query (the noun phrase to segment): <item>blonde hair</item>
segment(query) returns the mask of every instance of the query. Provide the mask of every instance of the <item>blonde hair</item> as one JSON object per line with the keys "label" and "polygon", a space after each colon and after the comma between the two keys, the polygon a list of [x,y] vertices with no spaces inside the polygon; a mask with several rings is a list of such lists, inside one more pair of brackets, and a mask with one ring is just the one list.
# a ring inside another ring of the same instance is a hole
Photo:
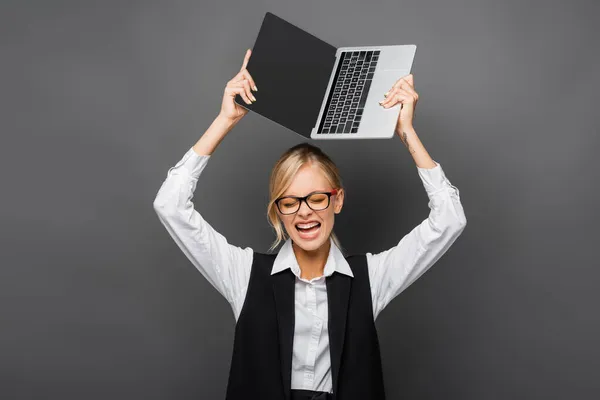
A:
{"label": "blonde hair", "polygon": [[[287,190],[299,169],[305,165],[315,165],[319,167],[328,182],[333,188],[344,189],[339,171],[334,162],[319,148],[309,143],[304,142],[294,146],[284,152],[274,166],[269,179],[269,202],[267,208],[267,218],[270,224],[274,229],[276,234],[276,238],[269,250],[270,252],[275,248],[283,241],[288,240],[288,236],[281,221],[278,217],[277,207],[274,201],[278,198]],[[344,251],[339,240],[332,229],[330,236],[337,247],[344,253]]]}

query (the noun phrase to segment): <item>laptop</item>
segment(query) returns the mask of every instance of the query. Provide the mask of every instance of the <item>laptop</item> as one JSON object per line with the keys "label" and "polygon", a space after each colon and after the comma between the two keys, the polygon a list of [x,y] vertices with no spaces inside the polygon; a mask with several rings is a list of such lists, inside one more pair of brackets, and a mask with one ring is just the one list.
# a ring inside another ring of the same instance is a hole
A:
{"label": "laptop", "polygon": [[264,18],[256,39],[246,68],[256,83],[258,91],[252,92],[258,101],[248,105],[238,93],[235,98],[236,103],[273,121],[307,139],[321,140],[332,139],[388,139],[394,137],[401,104],[386,109],[379,104],[385,94],[399,78],[410,73],[416,50],[415,44],[376,46],[335,47],[268,11]]}

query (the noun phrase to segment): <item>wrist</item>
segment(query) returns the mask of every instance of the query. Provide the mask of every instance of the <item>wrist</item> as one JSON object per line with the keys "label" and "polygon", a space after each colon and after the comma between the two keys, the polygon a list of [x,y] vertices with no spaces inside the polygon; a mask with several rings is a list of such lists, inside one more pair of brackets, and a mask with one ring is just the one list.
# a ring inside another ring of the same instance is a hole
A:
{"label": "wrist", "polygon": [[396,133],[402,137],[405,133],[408,135],[416,135],[416,132],[413,126],[412,125],[408,125],[406,126],[402,126],[401,131],[400,129],[396,129]]}
{"label": "wrist", "polygon": [[237,124],[241,118],[242,117],[236,118],[231,118],[220,113],[219,113],[216,119],[219,123],[220,124],[225,127],[231,128]]}

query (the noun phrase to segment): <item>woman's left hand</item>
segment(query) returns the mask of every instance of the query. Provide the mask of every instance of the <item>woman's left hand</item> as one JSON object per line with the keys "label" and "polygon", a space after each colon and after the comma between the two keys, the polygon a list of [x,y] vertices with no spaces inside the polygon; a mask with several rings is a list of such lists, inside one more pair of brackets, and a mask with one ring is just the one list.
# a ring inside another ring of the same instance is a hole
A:
{"label": "woman's left hand", "polygon": [[409,74],[400,78],[384,96],[387,97],[379,103],[385,108],[389,108],[392,107],[398,103],[401,103],[401,109],[397,125],[395,131],[398,135],[402,135],[403,129],[413,128],[413,122],[417,101],[418,103],[419,96],[414,88],[413,74]]}

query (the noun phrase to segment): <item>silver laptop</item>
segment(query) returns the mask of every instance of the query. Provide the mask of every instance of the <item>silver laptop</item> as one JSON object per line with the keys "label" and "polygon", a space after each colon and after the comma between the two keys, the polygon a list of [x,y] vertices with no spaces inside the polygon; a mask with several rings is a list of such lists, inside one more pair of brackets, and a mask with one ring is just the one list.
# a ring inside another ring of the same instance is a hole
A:
{"label": "silver laptop", "polygon": [[410,73],[415,55],[416,44],[400,45],[341,47],[337,48],[267,11],[255,42],[247,68],[259,90],[253,93],[257,101],[248,105],[238,94],[234,100],[244,108],[255,112],[291,130],[308,139],[385,139],[393,137],[400,111],[401,103],[387,109],[378,104],[399,78]]}

